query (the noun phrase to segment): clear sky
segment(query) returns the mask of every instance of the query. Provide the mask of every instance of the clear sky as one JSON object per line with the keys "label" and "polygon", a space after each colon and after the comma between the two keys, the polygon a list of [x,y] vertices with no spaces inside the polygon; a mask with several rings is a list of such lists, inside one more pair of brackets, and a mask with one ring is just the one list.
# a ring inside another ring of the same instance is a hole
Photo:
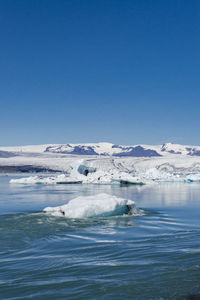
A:
{"label": "clear sky", "polygon": [[194,0],[81,0],[0,0],[0,145],[21,145],[26,144],[91,142],[108,141],[119,144],[158,144],[169,141],[184,144],[200,144],[200,0]]}

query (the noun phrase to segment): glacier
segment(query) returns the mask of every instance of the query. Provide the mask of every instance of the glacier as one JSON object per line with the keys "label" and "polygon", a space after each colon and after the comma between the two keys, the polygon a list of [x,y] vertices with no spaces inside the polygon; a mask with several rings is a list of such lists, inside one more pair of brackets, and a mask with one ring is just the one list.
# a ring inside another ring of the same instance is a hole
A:
{"label": "glacier", "polygon": [[54,145],[56,144],[11,147],[0,147],[1,154],[0,159],[0,170],[6,172],[13,171],[34,171],[51,172],[52,174],[47,173],[41,176],[41,174],[17,179],[11,179],[11,183],[31,184],[35,183],[52,184],[89,183],[100,184],[135,184],[140,185],[161,182],[200,182],[200,146],[187,146],[169,143],[155,146],[147,145],[122,146],[110,143],[98,143],[94,144],[70,144]]}

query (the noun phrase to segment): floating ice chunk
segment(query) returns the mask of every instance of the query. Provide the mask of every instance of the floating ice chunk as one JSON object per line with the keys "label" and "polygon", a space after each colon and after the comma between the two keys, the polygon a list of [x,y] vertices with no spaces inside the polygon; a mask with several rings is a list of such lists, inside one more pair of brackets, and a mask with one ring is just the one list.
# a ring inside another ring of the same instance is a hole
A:
{"label": "floating ice chunk", "polygon": [[143,211],[136,207],[134,201],[128,200],[123,198],[119,198],[105,193],[101,193],[93,196],[81,196],[71,200],[65,205],[60,206],[56,207],[48,207],[44,209],[44,211],[54,216],[64,216],[68,218],[78,218],[99,217],[103,217],[120,215],[127,214],[138,215],[142,215]]}
{"label": "floating ice chunk", "polygon": [[112,182],[115,183],[125,184],[129,185],[127,184],[140,185],[144,185],[146,183],[144,179],[142,179],[139,177],[133,176],[127,173],[123,172],[122,172],[118,174],[114,176],[113,175]]}
{"label": "floating ice chunk", "polygon": [[153,168],[148,169],[145,173],[141,174],[141,177],[145,178],[146,180],[150,179],[149,180],[160,182],[183,182],[184,180],[183,176],[181,176],[178,174],[170,173],[158,170],[159,169]]}
{"label": "floating ice chunk", "polygon": [[84,183],[106,184],[120,183],[139,184],[145,184],[144,179],[142,182],[141,178],[133,176],[133,175],[127,172],[123,172],[116,168],[116,166],[110,168],[104,168],[104,165],[99,166],[99,168],[93,166],[88,163],[90,162],[82,160],[78,160],[72,164],[71,165],[71,169],[70,176],[71,176],[80,180]]}
{"label": "floating ice chunk", "polygon": [[32,176],[23,178],[16,179],[12,179],[11,178],[10,183],[12,183],[27,184],[40,183],[39,181],[41,181],[40,177],[38,176]]}
{"label": "floating ice chunk", "polygon": [[176,174],[178,173],[172,172],[174,173],[170,173],[163,171],[161,171],[155,168],[152,168],[148,170],[147,169],[146,173],[141,174],[140,176],[147,179],[150,179],[157,182],[200,182],[200,175],[199,173],[195,174],[189,174],[189,175],[182,173]]}
{"label": "floating ice chunk", "polygon": [[186,176],[186,181],[189,182],[200,182],[200,174],[191,174]]}
{"label": "floating ice chunk", "polygon": [[33,176],[17,179],[12,179],[11,178],[10,183],[29,184],[65,184],[78,183],[82,183],[79,179],[68,177],[64,174],[59,174],[61,175],[47,177],[39,176]]}

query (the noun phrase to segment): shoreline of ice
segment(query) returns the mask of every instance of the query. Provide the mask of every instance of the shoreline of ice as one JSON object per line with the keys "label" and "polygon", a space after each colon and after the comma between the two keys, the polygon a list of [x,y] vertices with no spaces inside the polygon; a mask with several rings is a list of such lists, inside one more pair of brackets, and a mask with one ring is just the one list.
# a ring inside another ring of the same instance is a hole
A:
{"label": "shoreline of ice", "polygon": [[157,182],[200,182],[200,158],[188,157],[184,158],[177,155],[176,158],[169,157],[167,158],[160,157],[156,158],[107,158],[96,158],[92,157],[84,158],[76,157],[70,159],[66,162],[64,158],[62,161],[62,173],[51,176],[43,176],[39,175],[15,179],[11,179],[9,183],[26,184],[73,184],[77,183],[88,184],[90,183],[95,184],[129,184],[138,185],[151,184]]}
{"label": "shoreline of ice", "polygon": [[187,183],[196,182],[200,182],[200,173],[183,174],[177,173],[171,173],[163,171],[159,171],[157,168],[152,168],[142,173],[134,174],[126,172],[121,172],[115,169],[113,169],[106,171],[98,170],[90,172],[86,174],[82,174],[77,170],[79,169],[76,165],[76,168],[73,168],[71,174],[61,174],[50,176],[46,176],[38,175],[26,177],[15,179],[11,179],[10,182],[12,184],[109,184],[132,185],[143,185],[164,182],[180,182]]}

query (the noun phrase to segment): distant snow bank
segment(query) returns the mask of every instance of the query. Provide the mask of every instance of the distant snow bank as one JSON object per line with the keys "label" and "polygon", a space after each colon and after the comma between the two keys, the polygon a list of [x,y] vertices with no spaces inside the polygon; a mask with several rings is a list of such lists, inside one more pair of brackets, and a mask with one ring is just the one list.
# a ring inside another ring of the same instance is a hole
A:
{"label": "distant snow bank", "polygon": [[81,196],[71,200],[65,205],[54,207],[46,207],[43,211],[53,216],[60,216],[70,218],[79,218],[100,217],[105,217],[129,214],[136,216],[144,215],[144,213],[141,209],[137,208],[133,201],[103,193],[92,196]]}

